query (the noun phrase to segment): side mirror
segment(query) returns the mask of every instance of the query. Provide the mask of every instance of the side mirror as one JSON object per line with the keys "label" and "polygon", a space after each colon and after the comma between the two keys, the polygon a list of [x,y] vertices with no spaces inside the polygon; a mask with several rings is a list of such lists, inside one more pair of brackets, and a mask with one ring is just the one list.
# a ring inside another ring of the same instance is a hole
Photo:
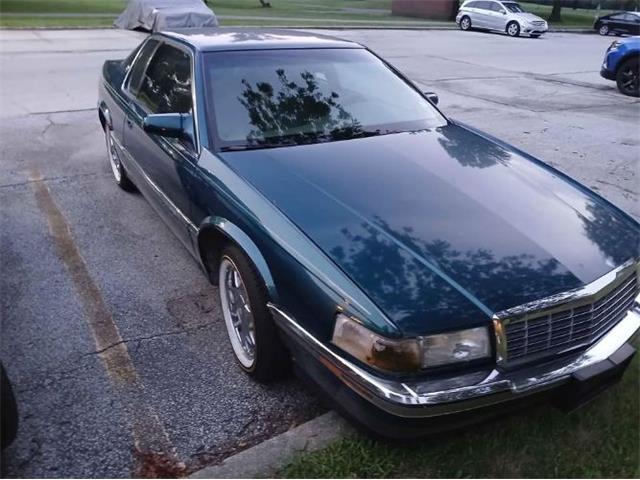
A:
{"label": "side mirror", "polygon": [[437,94],[433,92],[424,92],[424,94],[430,102],[437,106],[439,99]]}
{"label": "side mirror", "polygon": [[168,113],[164,114],[150,114],[144,119],[142,127],[145,132],[166,137],[180,138],[184,137],[186,124],[185,119],[186,115],[178,113]]}
{"label": "side mirror", "polygon": [[505,10],[503,10],[500,12],[504,15],[508,14],[507,13]]}

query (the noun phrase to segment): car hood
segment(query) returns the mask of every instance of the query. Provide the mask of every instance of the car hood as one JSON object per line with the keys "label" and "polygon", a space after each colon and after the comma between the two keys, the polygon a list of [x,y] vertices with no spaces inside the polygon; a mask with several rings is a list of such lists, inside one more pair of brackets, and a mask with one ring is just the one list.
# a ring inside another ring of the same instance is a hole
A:
{"label": "car hood", "polygon": [[433,130],[303,146],[221,153],[221,158],[291,219],[327,255],[373,300],[406,335],[420,334],[484,324],[492,313],[587,284],[638,253],[638,223],[600,198],[555,171],[506,146],[454,124]]}
{"label": "car hood", "polygon": [[518,18],[527,21],[545,21],[544,19],[536,15],[531,13],[526,12],[524,13],[519,13],[515,14]]}

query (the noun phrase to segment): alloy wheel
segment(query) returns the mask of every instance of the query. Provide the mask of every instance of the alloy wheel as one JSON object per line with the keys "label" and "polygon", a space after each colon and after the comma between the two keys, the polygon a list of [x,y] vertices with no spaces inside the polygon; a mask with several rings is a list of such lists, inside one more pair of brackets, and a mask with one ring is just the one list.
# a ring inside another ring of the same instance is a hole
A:
{"label": "alloy wheel", "polygon": [[637,68],[637,64],[634,65],[632,62],[629,62],[622,66],[619,75],[618,87],[626,95],[638,96],[640,89],[640,75]]}
{"label": "alloy wheel", "polygon": [[514,22],[508,26],[507,31],[508,34],[513,37],[518,35],[520,30],[518,24]]}
{"label": "alloy wheel", "polygon": [[468,30],[470,27],[471,23],[469,18],[468,17],[464,17],[461,21],[460,25],[462,30]]}
{"label": "alloy wheel", "polygon": [[604,36],[608,35],[609,31],[609,27],[606,25],[602,25],[599,29],[599,34]]}
{"label": "alloy wheel", "polygon": [[249,297],[239,270],[230,258],[224,256],[221,262],[219,272],[219,284],[222,312],[234,353],[244,368],[251,368],[255,361],[256,346],[255,333],[255,323],[250,304]]}

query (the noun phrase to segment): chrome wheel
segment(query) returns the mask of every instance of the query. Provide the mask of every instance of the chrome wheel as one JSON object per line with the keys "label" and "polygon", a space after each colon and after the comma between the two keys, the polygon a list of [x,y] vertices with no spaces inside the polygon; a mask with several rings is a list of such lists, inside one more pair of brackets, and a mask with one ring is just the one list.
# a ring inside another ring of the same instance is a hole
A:
{"label": "chrome wheel", "polygon": [[111,135],[111,131],[108,127],[105,131],[106,142],[109,160],[112,172],[117,183],[120,183],[122,178],[122,167],[115,147],[113,139]]}
{"label": "chrome wheel", "polygon": [[518,24],[514,22],[508,26],[507,31],[508,35],[512,36],[513,37],[518,35],[520,30]]}
{"label": "chrome wheel", "polygon": [[219,272],[219,286],[222,310],[229,337],[236,356],[244,368],[251,368],[255,361],[256,346],[255,337],[255,323],[250,304],[249,297],[239,270],[230,258],[225,256],[221,262]]}
{"label": "chrome wheel", "polygon": [[599,34],[604,36],[608,35],[609,31],[609,27],[606,25],[602,25],[599,30]]}
{"label": "chrome wheel", "polygon": [[465,17],[461,19],[460,26],[462,30],[469,30],[471,23],[470,19],[467,17]]}

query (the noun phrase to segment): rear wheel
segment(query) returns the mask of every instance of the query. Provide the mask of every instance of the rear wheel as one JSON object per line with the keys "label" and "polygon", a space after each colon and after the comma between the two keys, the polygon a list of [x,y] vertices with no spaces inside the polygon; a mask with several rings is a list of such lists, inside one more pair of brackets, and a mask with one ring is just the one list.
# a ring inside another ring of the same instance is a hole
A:
{"label": "rear wheel", "polygon": [[640,97],[640,58],[636,57],[628,59],[621,64],[616,73],[616,82],[619,90],[622,93],[629,96]]}
{"label": "rear wheel", "polygon": [[605,36],[609,34],[609,27],[606,25],[601,25],[598,31],[599,34]]}
{"label": "rear wheel", "polygon": [[219,276],[219,289],[222,311],[229,339],[237,361],[243,370],[260,382],[269,382],[283,377],[289,370],[290,359],[288,351],[280,339],[272,316],[267,306],[268,297],[264,283],[247,257],[238,247],[231,245],[224,248],[220,257]]}
{"label": "rear wheel", "polygon": [[514,21],[508,24],[506,28],[506,32],[509,36],[514,37],[515,37],[519,36],[520,32],[520,27],[518,23]]}
{"label": "rear wheel", "polygon": [[470,17],[466,16],[465,16],[461,18],[460,23],[460,29],[464,31],[467,31],[471,29],[471,21]]}
{"label": "rear wheel", "polygon": [[105,127],[105,135],[108,157],[111,170],[116,182],[123,190],[131,192],[136,190],[135,186],[128,176],[120,160],[118,152],[115,146],[115,142],[112,136],[113,134],[111,128]]}

